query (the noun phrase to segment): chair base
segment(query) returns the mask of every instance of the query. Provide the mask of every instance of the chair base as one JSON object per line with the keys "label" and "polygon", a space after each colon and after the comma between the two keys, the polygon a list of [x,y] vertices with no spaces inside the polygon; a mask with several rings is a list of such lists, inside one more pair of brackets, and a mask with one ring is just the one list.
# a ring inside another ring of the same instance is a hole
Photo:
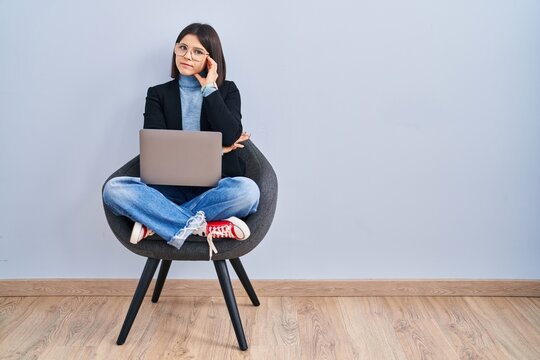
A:
{"label": "chair base", "polygon": [[[236,301],[226,262],[225,260],[217,260],[213,261],[220,284],[240,349],[244,351],[248,349],[248,345],[245,336]],[[148,258],[145,267],[141,276],[129,309],[125,319],[117,341],[117,345],[122,345],[126,339],[144,298],[159,263],[161,259]],[[234,259],[229,259],[250,299],[254,306],[259,306],[260,303],[248,277],[239,258]],[[152,302],[156,303],[159,299],[161,293],[172,262],[171,260],[162,260],[162,262],[152,297]]]}

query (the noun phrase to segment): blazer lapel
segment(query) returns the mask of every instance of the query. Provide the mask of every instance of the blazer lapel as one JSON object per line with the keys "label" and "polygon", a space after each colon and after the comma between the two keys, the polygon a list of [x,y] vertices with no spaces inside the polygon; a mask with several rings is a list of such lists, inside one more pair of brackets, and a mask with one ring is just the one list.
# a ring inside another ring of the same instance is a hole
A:
{"label": "blazer lapel", "polygon": [[176,79],[170,82],[170,91],[167,92],[167,99],[163,102],[168,105],[166,109],[164,109],[167,113],[168,117],[171,121],[169,128],[171,129],[182,130],[182,115],[180,95],[178,80]]}
{"label": "blazer lapel", "polygon": [[203,97],[203,102],[201,108],[200,128],[203,131],[208,131],[209,129],[208,122],[206,118],[206,112],[204,102],[205,101]]}

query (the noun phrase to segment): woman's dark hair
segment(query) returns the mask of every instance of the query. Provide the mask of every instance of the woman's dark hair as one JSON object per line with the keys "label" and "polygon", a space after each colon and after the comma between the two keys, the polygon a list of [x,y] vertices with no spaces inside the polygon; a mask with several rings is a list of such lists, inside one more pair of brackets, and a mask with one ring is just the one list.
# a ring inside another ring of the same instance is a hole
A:
{"label": "woman's dark hair", "polygon": [[[178,43],[185,35],[192,34],[196,36],[200,42],[209,53],[210,57],[215,60],[217,64],[218,78],[216,82],[218,86],[221,86],[226,77],[226,66],[221,44],[218,34],[213,27],[207,24],[197,23],[192,23],[183,29],[178,36],[175,43]],[[173,49],[172,60],[171,77],[177,79],[179,78],[180,74],[176,66],[176,56]]]}

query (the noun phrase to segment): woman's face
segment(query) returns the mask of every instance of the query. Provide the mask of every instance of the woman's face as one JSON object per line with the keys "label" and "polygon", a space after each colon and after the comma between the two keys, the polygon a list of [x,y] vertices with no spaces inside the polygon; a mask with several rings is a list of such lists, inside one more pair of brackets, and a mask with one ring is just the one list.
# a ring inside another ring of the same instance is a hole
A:
{"label": "woman's face", "polygon": [[[206,66],[207,55],[199,55],[202,53],[207,54],[208,52],[201,44],[196,36],[192,34],[187,34],[178,42],[183,50],[187,47],[187,52],[183,55],[176,54],[175,59],[177,68],[182,75],[187,76],[191,76],[204,70]],[[194,59],[194,54],[200,56],[199,62]],[[178,49],[179,44],[175,44],[176,49]]]}

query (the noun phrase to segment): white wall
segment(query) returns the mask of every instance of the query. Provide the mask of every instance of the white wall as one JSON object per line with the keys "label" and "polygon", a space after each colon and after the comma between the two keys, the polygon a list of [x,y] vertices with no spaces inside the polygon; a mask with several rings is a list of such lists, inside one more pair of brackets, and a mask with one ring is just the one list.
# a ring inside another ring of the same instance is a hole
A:
{"label": "white wall", "polygon": [[[540,1],[390,1],[271,2],[85,1],[0,1],[0,200],[0,278],[138,278],[146,260],[127,251],[116,239],[106,223],[101,201],[101,187],[107,176],[138,153],[138,131],[142,126],[146,88],[169,80],[169,64],[174,40],[182,28],[195,20],[212,24],[220,34],[228,66],[228,78],[235,81],[242,94],[244,125],[276,170],[280,184],[279,203],[273,227],[261,245],[243,259],[248,272],[253,279],[390,278],[540,278],[540,161]],[[173,264],[171,278],[215,278],[214,267],[206,262]]]}

